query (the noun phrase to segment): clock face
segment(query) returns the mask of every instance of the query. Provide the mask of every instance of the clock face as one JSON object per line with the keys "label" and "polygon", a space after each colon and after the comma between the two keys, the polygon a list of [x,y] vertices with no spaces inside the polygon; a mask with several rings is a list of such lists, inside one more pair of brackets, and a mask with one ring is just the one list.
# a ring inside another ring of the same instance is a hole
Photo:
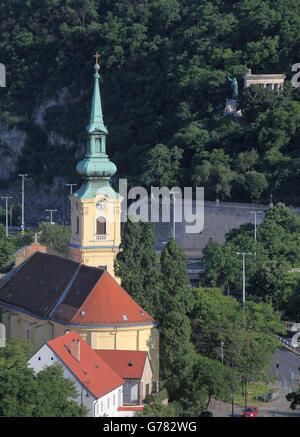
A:
{"label": "clock face", "polygon": [[96,205],[96,206],[99,211],[103,211],[105,209],[106,205],[106,201],[103,199],[99,200]]}

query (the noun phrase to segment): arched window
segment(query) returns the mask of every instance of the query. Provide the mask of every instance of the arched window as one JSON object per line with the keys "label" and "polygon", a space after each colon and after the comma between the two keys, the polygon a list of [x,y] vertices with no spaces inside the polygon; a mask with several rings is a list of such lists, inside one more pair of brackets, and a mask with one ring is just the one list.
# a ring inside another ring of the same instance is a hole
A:
{"label": "arched window", "polygon": [[106,220],[105,218],[101,216],[102,217],[98,217],[96,223],[96,235],[106,235]]}

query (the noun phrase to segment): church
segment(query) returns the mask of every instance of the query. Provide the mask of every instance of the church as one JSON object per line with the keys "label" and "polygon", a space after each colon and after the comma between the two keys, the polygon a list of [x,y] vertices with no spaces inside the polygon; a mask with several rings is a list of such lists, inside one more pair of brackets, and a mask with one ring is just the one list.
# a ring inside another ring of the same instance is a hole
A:
{"label": "church", "polygon": [[155,321],[144,309],[139,306],[121,286],[119,278],[115,278],[114,269],[114,262],[119,251],[121,239],[121,196],[110,186],[110,179],[117,171],[115,164],[110,161],[106,151],[106,137],[108,132],[103,120],[99,81],[99,63],[96,54],[96,63],[94,67],[94,86],[89,123],[87,127],[87,149],[84,159],[77,164],[77,171],[83,178],[83,185],[71,196],[72,214],[70,253],[70,259],[62,258],[36,242],[22,251],[27,254],[0,282],[0,307],[1,321],[5,325],[7,338],[16,337],[30,340],[37,350],[45,343],[74,329],[94,350],[127,350],[148,352],[153,372],[153,382],[159,382],[159,337]]}

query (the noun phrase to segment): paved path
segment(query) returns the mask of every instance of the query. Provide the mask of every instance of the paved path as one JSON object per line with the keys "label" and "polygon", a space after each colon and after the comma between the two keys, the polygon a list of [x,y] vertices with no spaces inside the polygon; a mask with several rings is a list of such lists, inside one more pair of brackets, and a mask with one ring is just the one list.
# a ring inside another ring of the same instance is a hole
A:
{"label": "paved path", "polygon": [[[263,406],[258,406],[259,413],[259,417],[300,417],[300,407],[297,407],[294,411],[290,409],[290,402],[286,401],[285,395],[289,392],[287,389],[285,393],[282,392],[277,400],[265,403]],[[218,401],[212,400],[211,404],[207,410],[213,411],[214,417],[232,417],[232,407],[231,403],[225,403]],[[234,405],[234,417],[240,417],[242,413],[243,407],[239,405]]]}

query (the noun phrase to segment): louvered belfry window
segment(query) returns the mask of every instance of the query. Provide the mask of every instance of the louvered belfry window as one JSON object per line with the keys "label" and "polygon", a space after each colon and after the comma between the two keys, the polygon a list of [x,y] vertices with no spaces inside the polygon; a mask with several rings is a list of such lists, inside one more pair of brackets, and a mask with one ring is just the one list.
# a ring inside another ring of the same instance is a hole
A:
{"label": "louvered belfry window", "polygon": [[97,226],[96,231],[97,235],[106,235],[106,219],[103,217],[98,217],[97,220]]}

